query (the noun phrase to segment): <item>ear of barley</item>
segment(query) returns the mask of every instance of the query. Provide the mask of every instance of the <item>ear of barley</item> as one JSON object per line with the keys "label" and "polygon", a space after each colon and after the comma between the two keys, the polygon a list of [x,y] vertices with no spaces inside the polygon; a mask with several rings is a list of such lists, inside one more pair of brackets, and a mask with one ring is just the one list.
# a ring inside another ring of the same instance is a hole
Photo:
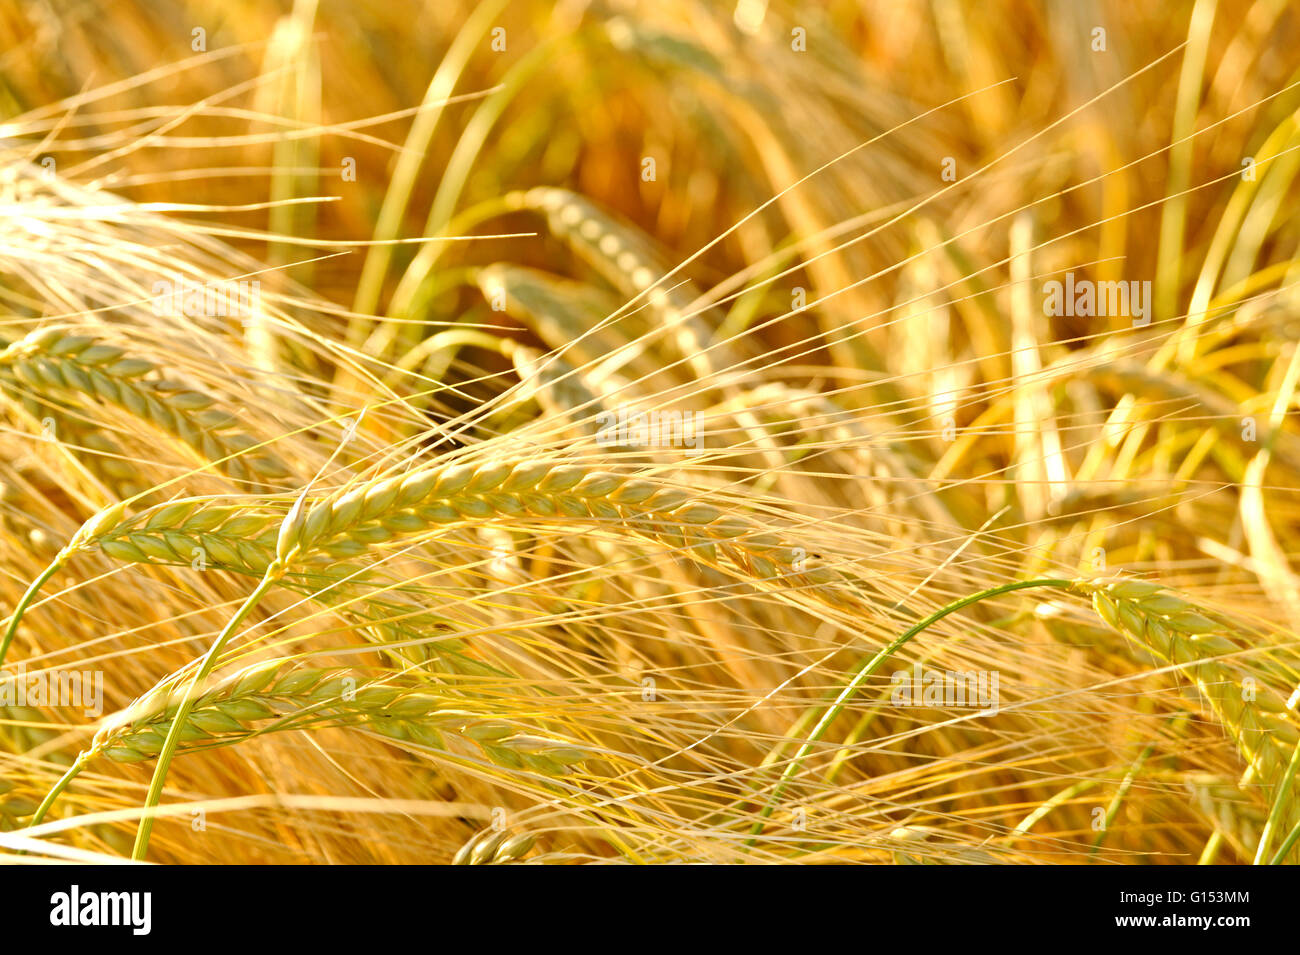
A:
{"label": "ear of barley", "polygon": [[[424,685],[396,677],[359,684],[347,669],[307,669],[276,659],[213,681],[197,697],[180,731],[180,751],[194,751],[229,745],[270,732],[319,726],[359,726],[390,738],[448,752],[447,738],[461,740],[461,750],[476,750],[499,765],[554,776],[565,775],[593,754],[582,745],[568,740],[531,734],[526,727],[510,719],[465,708],[466,701],[433,693]],[[87,757],[104,756],[117,762],[140,762],[157,756],[177,714],[191,669],[185,668],[103,723],[93,740]]]}
{"label": "ear of barley", "polygon": [[[198,500],[185,500],[159,505],[127,520],[121,503],[94,516],[65,547],[65,554],[95,544],[110,558],[129,562],[191,567],[200,558],[202,567],[260,577],[272,563],[282,518],[269,511],[214,505]],[[437,662],[443,671],[470,674],[487,672],[481,664],[463,656],[464,644],[453,637],[449,620],[397,593],[377,597],[364,587],[364,573],[348,574],[338,565],[328,574],[312,569],[285,574],[280,585],[322,604],[348,622],[376,634],[381,644],[400,643],[409,644],[399,655],[403,662]]]}
{"label": "ear of barley", "polygon": [[607,324],[604,320],[618,310],[619,301],[590,286],[562,279],[544,272],[507,263],[496,263],[478,270],[474,278],[485,297],[503,296],[507,312],[526,322],[551,349],[562,350],[564,357],[579,366],[598,362],[623,349],[627,349],[629,367],[637,371],[636,377],[653,374],[658,368],[652,358],[641,349],[632,347],[636,336],[627,332],[630,327],[635,327],[639,336],[643,324],[629,315]]}
{"label": "ear of barley", "polygon": [[1251,648],[1231,634],[1230,629],[1199,612],[1196,607],[1153,582],[1130,580],[1076,581],[1072,589],[1090,597],[1097,613],[1107,624],[1132,639],[1160,660],[1174,665],[1192,680],[1261,782],[1272,789],[1278,813],[1288,827],[1300,819],[1300,803],[1287,770],[1300,743],[1300,720],[1276,685],[1287,686],[1292,680],[1247,651]]}
{"label": "ear of barley", "polygon": [[[513,193],[506,197],[509,204],[545,215],[552,232],[626,295],[632,305],[642,301],[658,317],[653,331],[637,337],[639,346],[651,339],[662,340],[658,332],[669,332],[668,342],[679,360],[653,370],[664,372],[679,364],[706,390],[712,386],[733,397],[739,392],[732,381],[745,366],[745,353],[738,342],[717,339],[711,326],[694,306],[700,294],[693,284],[680,275],[668,273],[660,264],[652,241],[634,226],[624,223],[583,196],[558,187],[538,187],[523,193]],[[759,419],[742,407],[735,412],[735,421],[754,448],[762,452],[768,467],[778,470],[785,464]],[[610,317],[621,323],[628,313],[626,307]]]}
{"label": "ear of barley", "polygon": [[[273,560],[278,524],[272,519],[240,512],[238,508],[202,510],[195,501],[162,505],[144,518],[144,529],[118,537],[109,536],[98,542],[105,555],[128,562],[191,567],[195,554],[202,554],[205,567],[256,577],[264,573]],[[398,591],[376,595],[366,584],[364,569],[350,573],[342,564],[328,569],[289,571],[280,580],[280,585],[323,606],[349,624],[374,634],[380,645],[406,644],[401,650],[394,651],[400,663],[437,663],[440,670],[464,674],[485,673],[484,667],[464,655],[464,642],[455,638],[450,620]],[[256,530],[257,536],[249,539],[239,536]],[[208,532],[214,522],[220,525]]]}
{"label": "ear of barley", "polygon": [[259,442],[239,430],[236,417],[218,408],[210,396],[162,378],[145,378],[158,370],[152,362],[127,356],[123,348],[99,343],[92,337],[57,327],[35,331],[0,351],[0,385],[20,395],[58,392],[101,400],[117,406],[175,436],[209,461],[222,461],[220,468],[232,477],[259,487],[288,475],[288,470],[273,454],[265,450],[251,451]]}
{"label": "ear of barley", "polygon": [[298,566],[320,560],[355,558],[374,546],[446,526],[508,521],[565,522],[631,532],[711,565],[725,558],[753,577],[807,587],[832,602],[836,596],[823,586],[839,578],[826,567],[808,567],[796,550],[756,522],[696,499],[700,494],[658,480],[547,461],[511,460],[479,465],[432,465],[314,500],[280,537],[283,514],[268,508],[185,501],[149,509],[98,536],[99,545],[109,557],[136,562],[189,563],[193,547],[202,547],[217,567],[255,574],[263,573],[282,547],[281,561]]}
{"label": "ear of barley", "polygon": [[29,393],[25,393],[17,397],[23,409],[35,423],[39,423],[44,437],[56,442],[75,456],[120,499],[130,498],[144,493],[147,489],[139,483],[139,470],[116,443],[73,405],[59,401],[46,394],[37,397]]}
{"label": "ear of barley", "polygon": [[736,361],[729,350],[713,342],[710,327],[689,309],[698,294],[691,284],[676,276],[668,278],[650,241],[633,226],[618,221],[615,217],[584,197],[563,188],[540,187],[508,197],[517,205],[545,215],[549,229],[625,295],[645,295],[650,307],[665,317],[665,327],[671,329],[675,346],[697,377],[707,380],[721,369],[732,367]]}

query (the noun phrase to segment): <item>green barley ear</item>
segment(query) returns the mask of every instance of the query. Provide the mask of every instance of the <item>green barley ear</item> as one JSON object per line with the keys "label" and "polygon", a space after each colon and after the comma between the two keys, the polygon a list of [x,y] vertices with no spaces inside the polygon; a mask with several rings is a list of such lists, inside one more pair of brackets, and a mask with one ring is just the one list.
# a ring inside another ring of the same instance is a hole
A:
{"label": "green barley ear", "polygon": [[[230,745],[263,733],[321,726],[360,727],[387,737],[437,751],[446,751],[448,736],[461,741],[461,747],[479,751],[496,764],[552,777],[564,776],[596,754],[576,742],[520,732],[521,724],[470,708],[474,701],[456,698],[412,678],[394,678],[356,685],[347,669],[307,669],[280,658],[259,663],[230,674],[210,677],[196,691],[193,705],[179,734],[181,752]],[[141,762],[157,756],[172,726],[193,667],[186,667],[165,679],[126,708],[102,721],[85,758],[103,756],[118,762]]]}

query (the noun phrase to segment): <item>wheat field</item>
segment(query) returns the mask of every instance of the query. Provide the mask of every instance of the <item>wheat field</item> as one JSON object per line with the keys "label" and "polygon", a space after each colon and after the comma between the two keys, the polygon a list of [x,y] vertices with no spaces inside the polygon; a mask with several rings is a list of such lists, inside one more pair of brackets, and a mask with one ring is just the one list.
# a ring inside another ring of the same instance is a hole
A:
{"label": "wheat field", "polygon": [[600,863],[1182,865],[1300,862],[1300,426],[1300,21],[1286,0],[1094,3],[934,0],[363,3],[357,0],[0,0],[0,855],[8,862],[142,860],[178,864]]}

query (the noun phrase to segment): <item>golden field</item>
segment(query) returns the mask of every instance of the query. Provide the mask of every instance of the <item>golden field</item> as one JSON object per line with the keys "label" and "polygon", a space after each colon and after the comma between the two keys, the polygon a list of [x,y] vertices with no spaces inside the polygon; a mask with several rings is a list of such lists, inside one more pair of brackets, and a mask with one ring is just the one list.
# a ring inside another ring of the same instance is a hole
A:
{"label": "golden field", "polygon": [[1236,864],[1298,861],[1300,704],[1299,298],[1300,20],[1286,2],[975,2],[392,2],[0,1],[0,649],[0,851],[9,862],[143,860],[167,863],[545,863]]}

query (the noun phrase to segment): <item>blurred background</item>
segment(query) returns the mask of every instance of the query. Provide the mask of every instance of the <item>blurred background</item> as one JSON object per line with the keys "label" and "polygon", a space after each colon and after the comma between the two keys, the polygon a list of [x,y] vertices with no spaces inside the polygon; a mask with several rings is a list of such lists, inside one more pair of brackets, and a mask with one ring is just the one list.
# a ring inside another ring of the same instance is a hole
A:
{"label": "blurred background", "polygon": [[[1297,16],[1287,3],[960,2],[956,0],[777,3],[448,2],[94,2],[28,0],[0,5],[0,114],[13,118],[89,90],[122,83],[121,90],[61,117],[55,158],[66,168],[102,149],[104,137],[152,134],[151,143],[96,173],[123,194],[142,201],[255,202],[294,196],[337,196],[338,202],[246,214],[245,221],[324,237],[360,239],[374,234],[413,116],[439,73],[435,102],[452,92],[481,96],[425,113],[431,126],[405,196],[390,200],[384,231],[403,236],[427,234],[478,201],[540,184],[569,187],[640,225],[677,263],[794,181],[839,157],[835,165],[721,242],[689,270],[706,289],[775,248],[861,216],[881,219],[940,190],[944,158],[953,158],[958,180],[1004,156],[975,186],[953,189],[864,242],[826,257],[748,308],[788,306],[788,286],[801,285],[825,296],[944,238],[970,231],[947,254],[841,293],[825,306],[847,321],[910,296],[900,286],[959,275],[959,252],[986,266],[1006,255],[1013,211],[1030,202],[1036,243],[1055,236],[1036,272],[1078,267],[1100,278],[1156,276],[1165,196],[1198,185],[1180,202],[1184,250],[1207,244],[1230,189],[1202,186],[1214,174],[1230,173],[1296,105],[1294,89],[1268,99],[1295,80]],[[335,259],[311,284],[338,303],[353,304],[365,255]],[[955,344],[993,354],[997,324],[965,301],[954,327]],[[383,282],[369,281],[359,304],[385,306],[411,249],[395,249]],[[337,133],[276,141],[255,114],[282,118],[281,127],[333,126]],[[1162,283],[1162,303],[1182,312],[1194,274],[1186,268]],[[537,261],[552,250],[532,241],[510,247],[508,257]],[[907,332],[897,328],[866,336],[882,350]],[[1210,122],[1222,124],[1175,150],[1169,144]],[[1088,331],[1067,320],[1053,334],[1064,339]],[[996,265],[979,280],[994,287],[1006,279]],[[656,180],[640,177],[645,157],[656,159]],[[347,158],[356,160],[356,182],[340,178]],[[508,253],[478,244],[485,261]],[[838,157],[878,135],[872,147]],[[1085,104],[1127,78],[1096,105]]]}

